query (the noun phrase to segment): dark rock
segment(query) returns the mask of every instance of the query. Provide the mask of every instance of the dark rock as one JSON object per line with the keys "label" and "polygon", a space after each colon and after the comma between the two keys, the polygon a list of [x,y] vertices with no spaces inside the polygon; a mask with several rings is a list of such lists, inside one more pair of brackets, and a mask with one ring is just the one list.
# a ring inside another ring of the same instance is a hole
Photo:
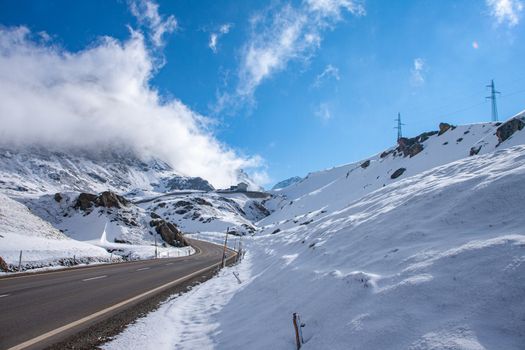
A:
{"label": "dark rock", "polygon": [[388,156],[389,154],[393,153],[393,150],[388,150],[390,151],[385,151],[381,153],[380,158],[384,158]]}
{"label": "dark rock", "polygon": [[197,198],[194,198],[195,203],[199,204],[200,205],[204,205],[209,206],[213,207],[211,206],[213,205],[204,199],[199,197],[195,197]]}
{"label": "dark rock", "polygon": [[161,238],[168,244],[174,246],[188,246],[188,242],[184,237],[181,231],[173,224],[164,220],[155,220],[154,223],[156,232],[161,235]]}
{"label": "dark rock", "polygon": [[455,141],[459,143],[460,142],[464,139],[463,138],[459,138]]}
{"label": "dark rock", "polygon": [[481,145],[477,147],[471,147],[469,155],[471,156],[476,155],[478,154],[482,147]]}
{"label": "dark rock", "polygon": [[402,153],[405,157],[408,156],[412,157],[416,155],[422,151],[423,149],[423,145],[418,141],[418,137],[414,138],[400,138],[398,141],[398,146],[396,150]]}
{"label": "dark rock", "polygon": [[156,219],[161,219],[160,215],[156,214],[155,212],[151,212],[150,215],[151,218]]}
{"label": "dark rock", "polygon": [[97,197],[95,194],[85,193],[81,193],[78,197],[75,203],[74,208],[76,209],[80,209],[84,211],[85,211],[93,207],[95,201]]}
{"label": "dark rock", "polygon": [[439,125],[439,129],[438,136],[442,135],[443,134],[450,129],[454,127],[450,124],[446,123],[440,123]]}
{"label": "dark rock", "polygon": [[279,228],[275,230],[270,234],[276,234],[280,232],[281,231]]}
{"label": "dark rock", "polygon": [[118,208],[122,208],[128,205],[129,201],[123,197],[114,193],[110,191],[106,191],[98,195],[87,193],[81,193],[78,197],[74,205],[74,209],[80,209],[85,211],[93,207]]}
{"label": "dark rock", "polygon": [[97,197],[97,206],[101,206],[107,208],[121,208],[127,206],[129,203],[129,201],[123,197],[113,192],[109,191],[106,191]]}
{"label": "dark rock", "polygon": [[498,128],[496,131],[496,136],[498,137],[498,141],[499,141],[498,145],[503,142],[509,138],[517,131],[521,130],[525,127],[525,123],[523,119],[521,118],[513,118],[502,124]]}
{"label": "dark rock", "polygon": [[9,271],[9,267],[8,265],[2,257],[0,257],[0,271],[4,272],[8,272]]}
{"label": "dark rock", "polygon": [[397,169],[391,176],[391,179],[395,179],[402,175],[406,170],[406,168],[401,168]]}
{"label": "dark rock", "polygon": [[361,167],[361,168],[365,169],[366,168],[370,165],[370,160],[367,160],[360,165]]}
{"label": "dark rock", "polygon": [[55,193],[54,198],[55,201],[57,202],[61,202],[63,198],[61,194],[59,193]]}
{"label": "dark rock", "polygon": [[123,240],[115,238],[114,241],[115,243],[128,244],[133,244],[129,241]]}

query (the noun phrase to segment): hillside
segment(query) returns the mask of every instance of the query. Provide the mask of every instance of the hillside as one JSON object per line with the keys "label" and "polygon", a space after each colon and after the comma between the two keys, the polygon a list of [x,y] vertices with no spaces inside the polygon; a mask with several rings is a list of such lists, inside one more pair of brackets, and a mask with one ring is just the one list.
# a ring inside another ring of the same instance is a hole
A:
{"label": "hillside", "polygon": [[[295,347],[290,315],[298,311],[303,323],[304,349],[521,349],[525,338],[525,263],[525,220],[521,207],[525,200],[525,145],[498,149],[494,152],[465,158],[398,180],[347,203],[343,208],[309,218],[309,224],[271,225],[266,227],[253,239],[245,241],[249,253],[242,264],[224,271],[215,279],[195,288],[192,292],[165,304],[145,318],[130,326],[117,338],[106,345],[104,349],[119,349],[133,345],[148,349],[162,347],[236,349],[289,349]],[[240,275],[241,285],[232,276],[233,270]],[[189,318],[193,327],[186,327]]]}
{"label": "hillside", "polygon": [[71,239],[58,230],[50,224],[30,212],[28,208],[0,193],[0,255],[9,265],[18,266],[20,250],[23,250],[23,268],[60,264],[61,259],[75,259],[79,262],[86,261],[109,261],[110,255],[105,249]]}
{"label": "hillside", "polygon": [[[290,226],[294,224],[289,221],[306,220],[313,215],[321,215],[325,212],[329,213],[344,207],[349,203],[373,191],[435,167],[478,154],[487,154],[496,150],[525,143],[525,132],[513,125],[515,120],[525,124],[525,112],[521,112],[505,123],[485,123],[455,126],[443,123],[441,131],[428,132],[409,139],[404,139],[404,143],[400,144],[370,158],[357,162],[309,174],[301,181],[274,193],[276,197],[266,205],[275,213],[260,222],[260,226],[271,224],[283,224],[287,219]],[[496,130],[510,124],[515,131],[501,142]]]}

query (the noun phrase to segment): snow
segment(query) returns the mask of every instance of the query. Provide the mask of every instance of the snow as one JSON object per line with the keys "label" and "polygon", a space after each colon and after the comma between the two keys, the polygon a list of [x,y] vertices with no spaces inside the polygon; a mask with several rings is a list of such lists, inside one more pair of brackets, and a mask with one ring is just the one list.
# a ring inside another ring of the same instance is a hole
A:
{"label": "snow", "polygon": [[83,242],[80,242],[70,239],[47,222],[32,214],[27,207],[22,204],[15,201],[0,193],[0,256],[9,264],[18,265],[19,256],[21,249],[23,252],[23,265],[30,265],[36,263],[40,264],[51,263],[62,258],[77,258],[80,260],[85,257],[103,259],[110,259],[110,254],[106,250]]}
{"label": "snow", "polygon": [[[186,293],[162,304],[159,309],[145,317],[137,320],[133,325],[129,327],[114,340],[106,344],[101,348],[118,350],[128,348],[145,349],[208,349],[212,348],[221,325],[218,319],[219,312],[231,299],[233,295],[249,284],[252,277],[250,273],[251,259],[248,255],[242,264],[222,269],[216,277],[207,281]],[[238,283],[233,273],[237,273],[242,282]],[[210,298],[210,291],[214,291],[214,296]]]}
{"label": "snow", "polygon": [[[291,314],[297,311],[306,325],[304,329],[305,349],[521,349],[525,341],[525,218],[522,214],[525,192],[525,145],[498,148],[496,152],[465,158],[429,169],[370,191],[358,198],[346,191],[336,207],[323,213],[323,208],[330,207],[330,201],[301,209],[308,215],[283,217],[280,211],[263,220],[267,224],[253,237],[244,239],[249,258],[236,267],[241,270],[243,284],[232,292],[236,282],[226,270],[217,278],[194,288],[191,293],[174,299],[131,326],[105,347],[116,350],[137,343],[146,348],[174,349],[289,349],[295,347]],[[327,190],[325,186],[338,179],[327,170],[327,179],[318,179],[319,188],[309,187],[310,192]],[[272,235],[276,228],[282,230]]]}

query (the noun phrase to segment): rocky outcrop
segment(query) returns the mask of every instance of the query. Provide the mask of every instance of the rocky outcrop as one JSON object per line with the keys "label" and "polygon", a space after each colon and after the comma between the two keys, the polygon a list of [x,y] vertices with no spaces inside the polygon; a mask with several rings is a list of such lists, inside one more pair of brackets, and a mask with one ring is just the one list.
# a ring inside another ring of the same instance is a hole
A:
{"label": "rocky outcrop", "polygon": [[59,193],[55,193],[54,198],[55,201],[57,202],[61,202],[63,198],[61,194]]}
{"label": "rocky outcrop", "polygon": [[200,177],[174,177],[165,181],[166,187],[170,190],[192,190],[209,191],[213,191],[214,187],[210,183],[204,179]]}
{"label": "rocky outcrop", "polygon": [[475,146],[471,147],[469,154],[471,156],[477,155],[481,149],[482,148],[481,144],[480,146]]}
{"label": "rocky outcrop", "polygon": [[406,170],[406,168],[401,168],[397,169],[391,176],[391,179],[395,179],[402,175]]}
{"label": "rocky outcrop", "polygon": [[496,131],[496,136],[498,137],[498,141],[499,141],[498,145],[500,144],[509,138],[517,131],[521,130],[525,127],[525,123],[523,119],[521,118],[513,118],[500,125]]}
{"label": "rocky outcrop", "polygon": [[442,135],[443,134],[450,129],[454,129],[456,127],[448,123],[443,123],[443,122],[439,124],[439,129],[438,136]]}
{"label": "rocky outcrop", "polygon": [[113,192],[109,191],[105,191],[98,195],[87,193],[81,193],[78,197],[74,205],[74,209],[80,209],[85,211],[93,207],[118,208],[122,208],[128,205],[129,201],[123,197]]}
{"label": "rocky outcrop", "polygon": [[4,272],[8,272],[9,271],[9,267],[8,265],[2,257],[0,257],[0,271]]}
{"label": "rocky outcrop", "polygon": [[367,160],[361,164],[360,167],[364,169],[368,167],[370,164],[370,160]]}
{"label": "rocky outcrop", "polygon": [[155,219],[150,222],[150,226],[154,227],[157,233],[161,235],[161,237],[167,244],[178,247],[188,246],[189,245],[187,241],[184,237],[181,231],[173,224],[164,220],[160,219]]}
{"label": "rocky outcrop", "polygon": [[438,133],[436,130],[431,132],[426,132],[419,135],[413,138],[407,138],[403,137],[398,140],[398,146],[396,149],[397,152],[402,153],[405,158],[407,156],[412,157],[418,154],[424,149],[423,144],[429,137],[434,135]]}

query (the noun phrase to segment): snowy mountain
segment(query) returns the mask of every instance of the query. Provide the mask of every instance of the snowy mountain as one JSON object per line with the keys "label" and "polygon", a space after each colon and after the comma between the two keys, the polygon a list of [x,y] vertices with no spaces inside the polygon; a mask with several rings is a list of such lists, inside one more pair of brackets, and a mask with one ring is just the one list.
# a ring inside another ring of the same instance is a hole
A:
{"label": "snowy mountain", "polygon": [[279,190],[285,188],[301,181],[302,179],[301,177],[295,176],[279,182],[272,187],[272,190]]}
{"label": "snowy mountain", "polygon": [[[243,194],[226,193],[219,195],[210,183],[198,177],[186,177],[179,174],[163,161],[156,159],[143,160],[131,153],[122,151],[116,152],[107,150],[98,152],[76,151],[62,152],[36,148],[15,149],[3,147],[0,151],[0,192],[8,195],[22,204],[41,220],[52,225],[62,237],[67,236],[87,249],[85,255],[92,251],[113,252],[117,256],[128,259],[152,257],[155,253],[156,240],[160,246],[160,254],[180,254],[191,250],[186,244],[182,235],[199,231],[224,231],[228,228],[239,234],[249,234],[255,231],[253,222],[269,214],[260,203],[264,198],[250,198]],[[4,229],[4,246],[18,242],[15,235],[18,225],[9,230]],[[11,252],[0,249],[0,256],[11,256]],[[252,183],[247,174],[243,173],[241,178],[248,183]],[[58,252],[56,260],[67,258]],[[56,243],[55,239],[47,243],[48,246]],[[28,248],[24,244],[17,249]]]}
{"label": "snowy mountain", "polygon": [[209,191],[213,190],[213,186],[203,179],[198,177],[188,177],[180,175],[166,163],[158,159],[142,160],[130,152],[118,152],[106,150],[97,152],[78,151],[59,152],[36,147],[23,149],[7,148],[0,148],[0,191],[16,196],[34,195],[67,191],[101,192],[107,190],[122,193],[129,193],[135,196],[150,192],[162,192],[178,190],[192,190]]}

